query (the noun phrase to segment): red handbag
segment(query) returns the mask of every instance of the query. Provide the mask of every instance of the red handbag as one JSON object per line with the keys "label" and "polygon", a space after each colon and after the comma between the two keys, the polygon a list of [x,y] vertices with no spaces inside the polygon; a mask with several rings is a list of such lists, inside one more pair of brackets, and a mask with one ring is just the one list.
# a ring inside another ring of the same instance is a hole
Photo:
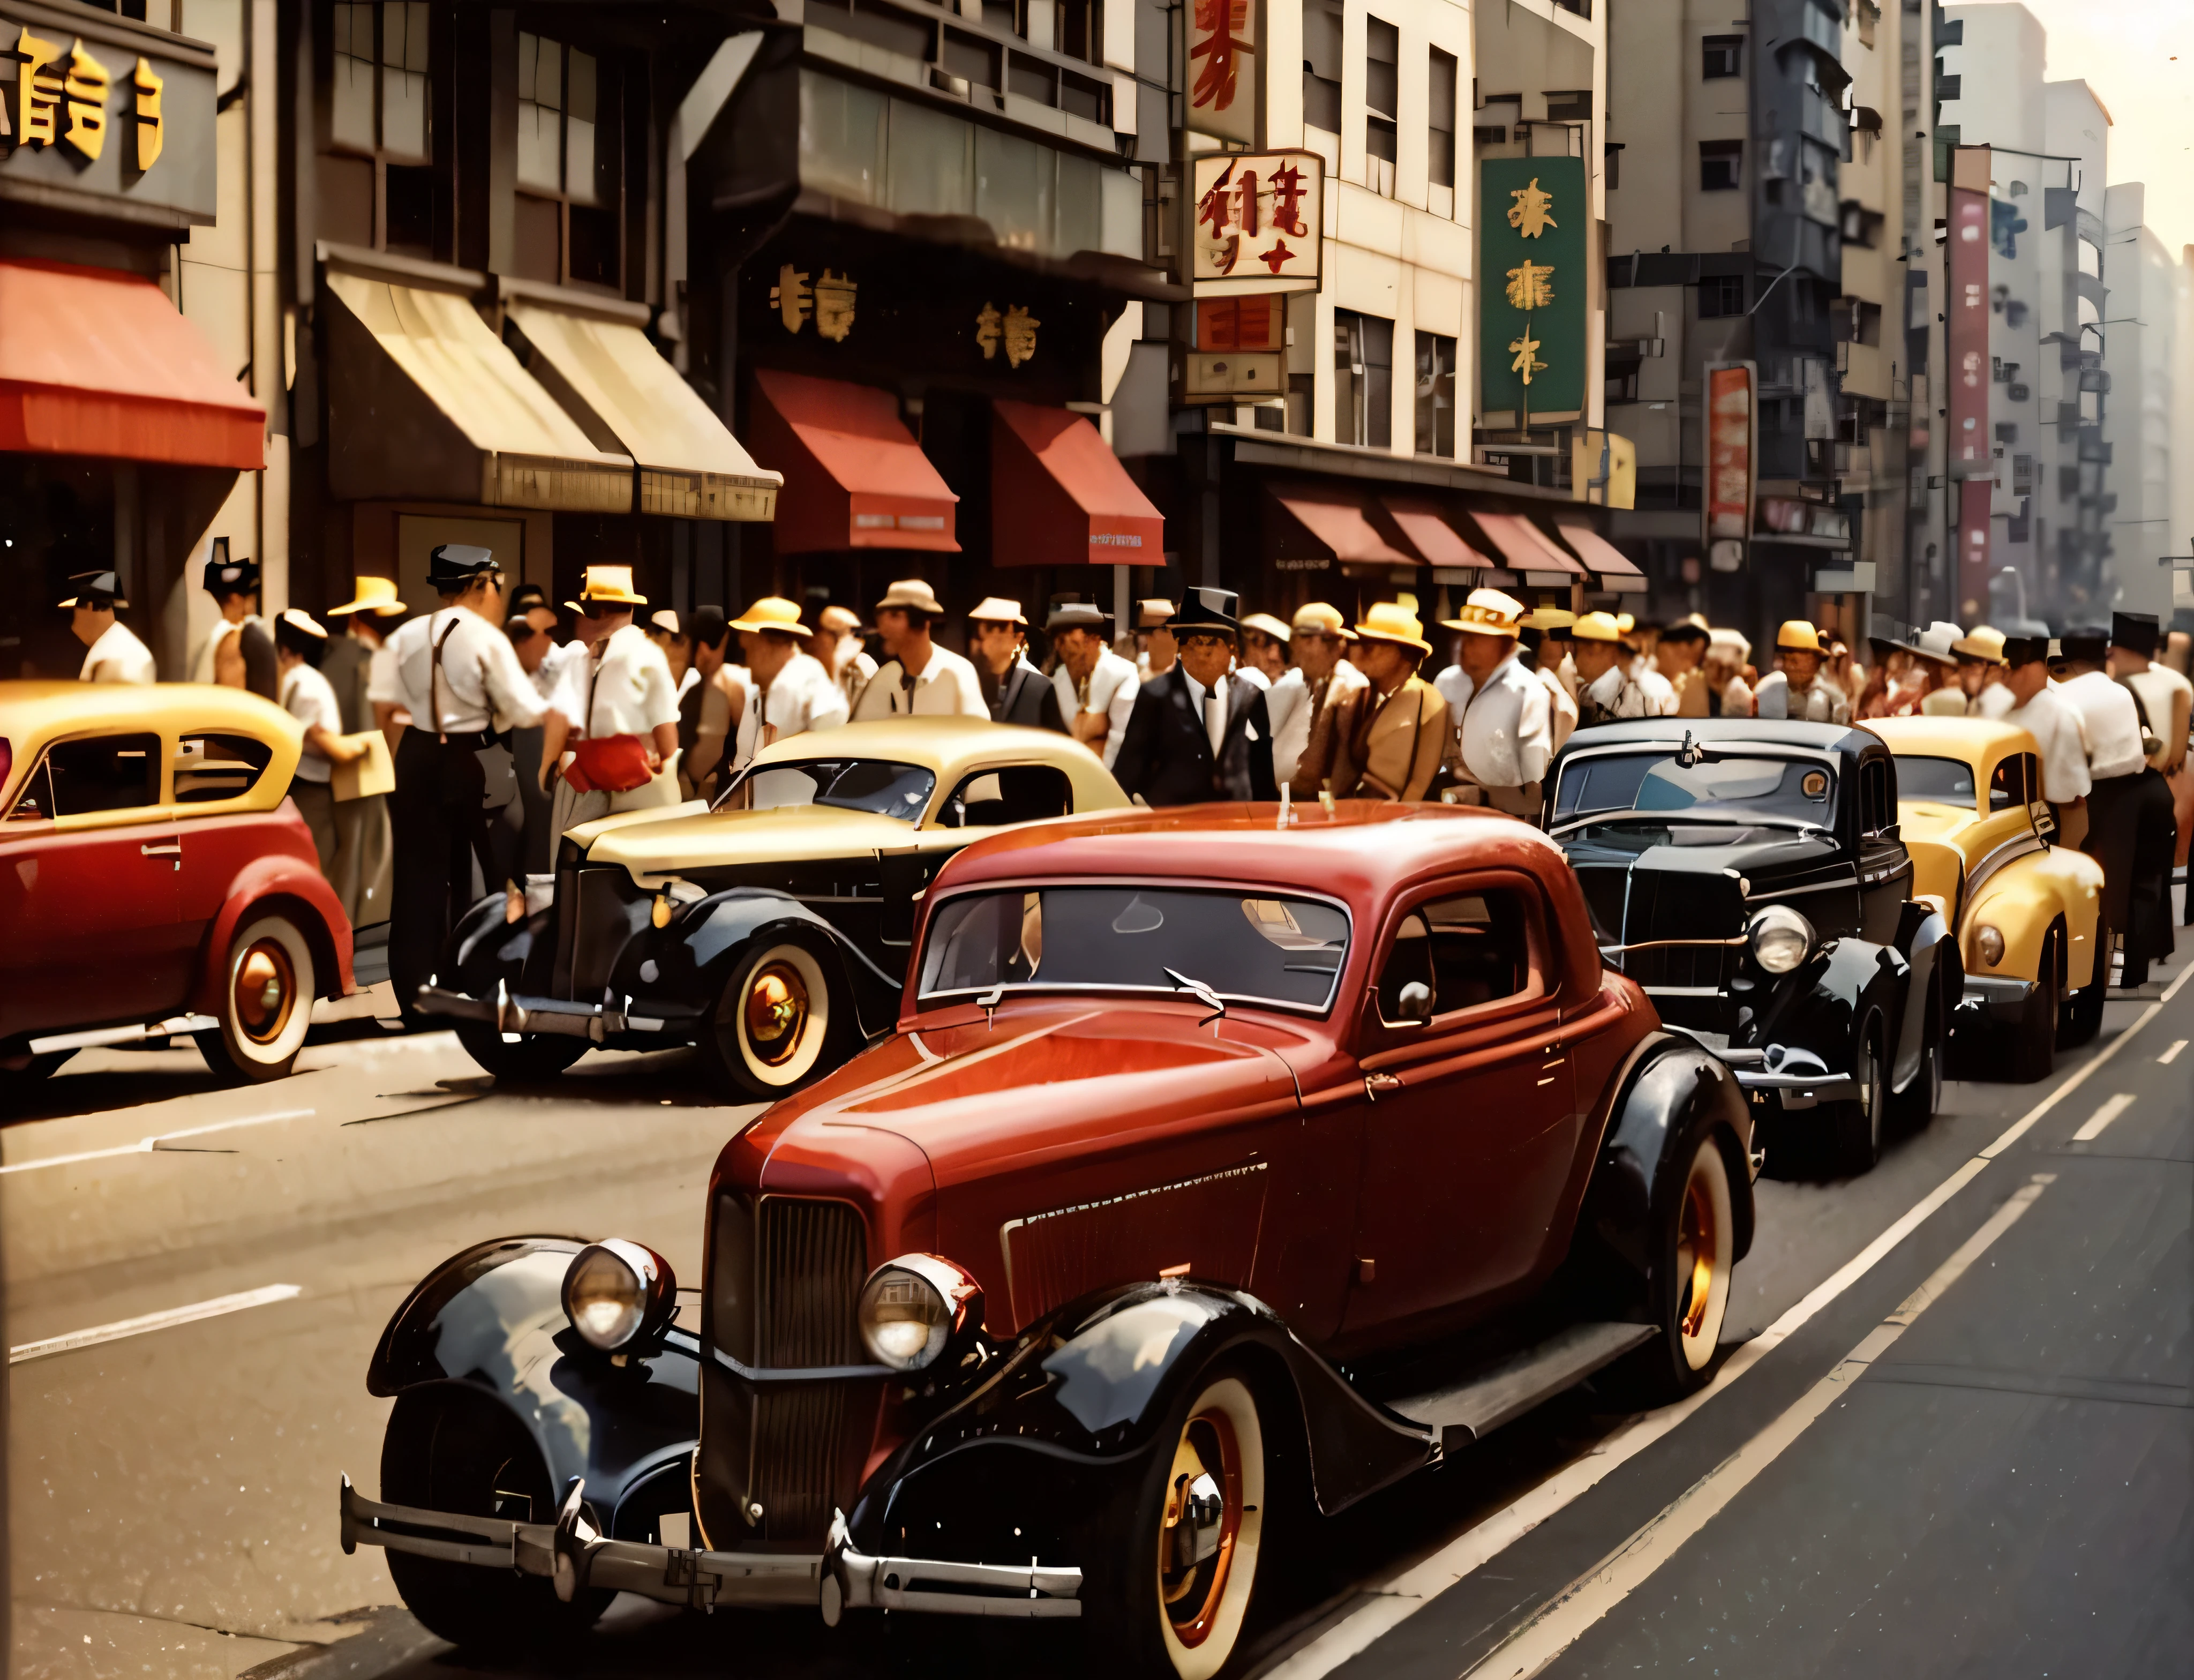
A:
{"label": "red handbag", "polygon": [[574,759],[564,770],[565,778],[575,791],[582,793],[598,791],[613,794],[630,791],[647,783],[654,774],[648,762],[646,747],[640,737],[630,734],[601,738],[585,738],[571,744]]}

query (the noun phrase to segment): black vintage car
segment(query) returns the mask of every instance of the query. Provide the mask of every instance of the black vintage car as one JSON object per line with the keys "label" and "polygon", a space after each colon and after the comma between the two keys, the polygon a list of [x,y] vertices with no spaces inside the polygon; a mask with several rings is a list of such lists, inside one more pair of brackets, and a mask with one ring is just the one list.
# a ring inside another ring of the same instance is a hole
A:
{"label": "black vintage car", "polygon": [[1944,1029],[1963,987],[1961,960],[1941,903],[1913,895],[1914,865],[1899,835],[1895,758],[1878,736],[1859,729],[1795,722],[1656,718],[1578,730],[1548,773],[1546,823],[1581,879],[1605,959],[1641,984],[1667,1025],[1691,1033],[1728,1062],[1758,1108],[1819,1131],[1844,1168],[1864,1171],[1878,1158],[1886,1117],[1923,1125],[1939,1100]]}

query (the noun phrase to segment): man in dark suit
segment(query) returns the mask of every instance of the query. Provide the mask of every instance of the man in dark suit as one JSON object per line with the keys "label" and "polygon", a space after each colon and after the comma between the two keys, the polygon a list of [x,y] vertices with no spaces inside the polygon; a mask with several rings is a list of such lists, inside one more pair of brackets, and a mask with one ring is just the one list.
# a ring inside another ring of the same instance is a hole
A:
{"label": "man in dark suit", "polygon": [[1193,588],[1167,624],[1180,653],[1170,670],[1142,683],[1112,768],[1123,791],[1153,808],[1223,800],[1276,800],[1278,796],[1272,765],[1272,737],[1263,690],[1231,672],[1238,631],[1235,593],[1215,588]]}

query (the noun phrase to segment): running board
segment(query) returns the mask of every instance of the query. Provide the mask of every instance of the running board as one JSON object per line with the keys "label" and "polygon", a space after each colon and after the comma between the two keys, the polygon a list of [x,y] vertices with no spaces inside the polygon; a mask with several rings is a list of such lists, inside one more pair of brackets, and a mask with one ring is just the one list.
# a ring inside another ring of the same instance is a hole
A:
{"label": "running board", "polygon": [[28,1053],[36,1056],[62,1050],[70,1050],[191,1034],[217,1029],[220,1022],[212,1016],[186,1014],[152,1022],[93,1029],[43,1036],[29,1040]]}
{"label": "running board", "polygon": [[1601,1322],[1577,1325],[1513,1355],[1461,1384],[1387,1402],[1391,1410],[1436,1431],[1444,1452],[1452,1452],[1479,1440],[1548,1397],[1571,1387],[1653,1338],[1654,1327],[1642,1324]]}

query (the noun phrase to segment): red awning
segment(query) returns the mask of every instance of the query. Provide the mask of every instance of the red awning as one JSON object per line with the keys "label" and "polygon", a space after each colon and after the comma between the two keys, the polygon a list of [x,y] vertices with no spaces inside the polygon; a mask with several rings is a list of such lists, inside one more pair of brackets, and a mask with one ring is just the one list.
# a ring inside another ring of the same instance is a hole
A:
{"label": "red awning", "polygon": [[[1559,533],[1591,572],[1607,580],[1638,580],[1642,586],[1645,578],[1640,568],[1605,538],[1585,523],[1556,521]],[[1625,585],[1623,581],[1612,581],[1610,587],[1621,590]]]}
{"label": "red awning", "polygon": [[780,554],[870,548],[959,552],[954,529],[957,499],[899,419],[897,401],[887,391],[861,385],[765,369],[755,374],[757,395],[748,433],[756,457],[784,474],[774,523],[774,545]]}
{"label": "red awning", "polygon": [[1488,538],[1500,549],[1508,567],[1526,573],[1562,573],[1567,576],[1583,576],[1586,569],[1522,515],[1473,511],[1472,516]]}
{"label": "red awning", "polygon": [[264,466],[265,414],[203,336],[150,280],[114,270],[37,261],[0,262],[0,451],[83,456],[236,469],[257,469]]}
{"label": "red awning", "polygon": [[1412,567],[1422,563],[1419,556],[1394,546],[1377,528],[1365,498],[1358,495],[1320,486],[1291,486],[1272,489],[1272,499],[1336,562]]}
{"label": "red awning", "polygon": [[1085,417],[1071,411],[1001,399],[994,400],[991,439],[992,565],[1096,564],[1163,564],[1163,517],[1134,482],[1094,425]]}
{"label": "red awning", "polygon": [[1402,497],[1384,497],[1381,503],[1405,538],[1431,564],[1439,567],[1492,569],[1499,563],[1475,551],[1432,502]]}

